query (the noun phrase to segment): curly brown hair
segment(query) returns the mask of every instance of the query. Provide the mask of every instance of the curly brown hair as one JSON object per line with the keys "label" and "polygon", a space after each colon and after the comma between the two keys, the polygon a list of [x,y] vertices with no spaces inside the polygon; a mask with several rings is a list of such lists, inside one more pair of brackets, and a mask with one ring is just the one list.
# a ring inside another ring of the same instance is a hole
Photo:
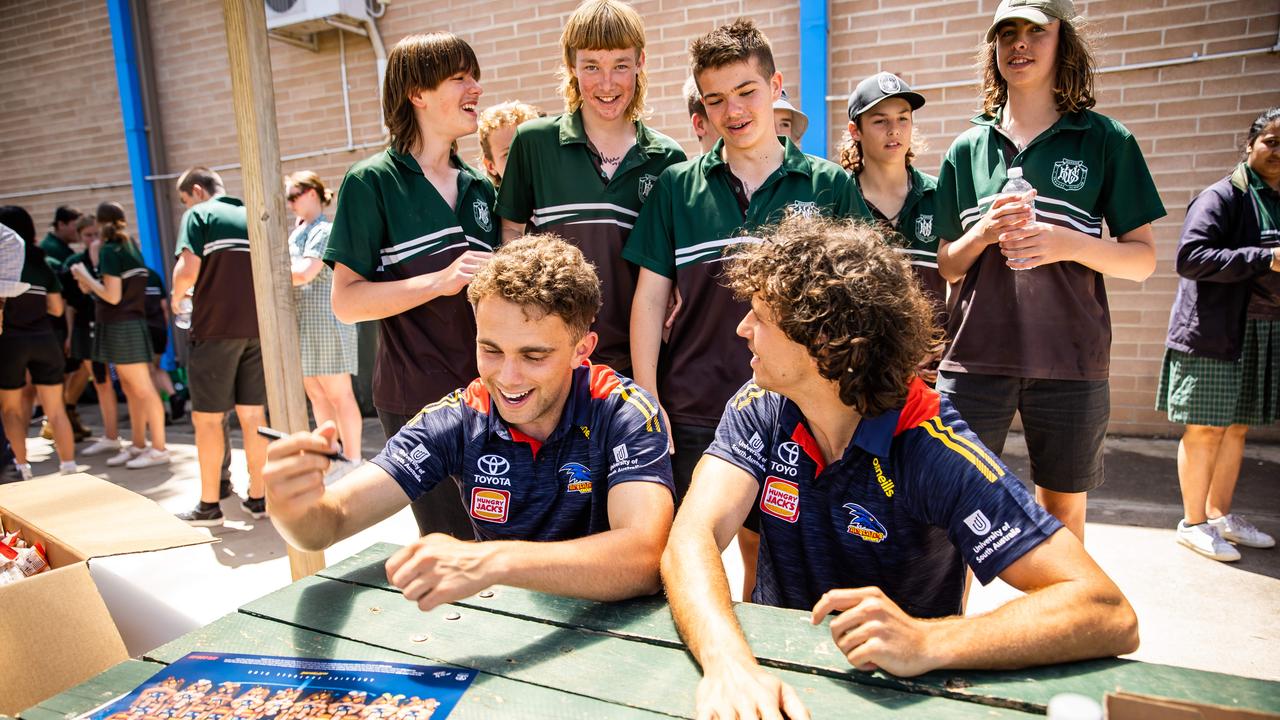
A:
{"label": "curly brown hair", "polygon": [[473,306],[486,297],[495,296],[524,307],[527,317],[531,309],[536,310],[539,318],[549,313],[562,319],[577,340],[589,330],[602,303],[600,282],[593,266],[578,248],[554,235],[534,233],[503,245],[494,253],[493,259],[474,276],[467,289],[467,298]]}
{"label": "curly brown hair", "polygon": [[465,40],[447,32],[407,35],[393,47],[388,57],[383,84],[383,111],[392,146],[396,151],[407,154],[414,153],[421,139],[414,108],[408,97],[415,92],[434,90],[446,79],[460,72],[468,73],[478,81],[481,74],[479,63],[473,50]]}
{"label": "curly brown hair", "polygon": [[[837,150],[838,163],[845,169],[855,175],[860,174],[866,166],[862,157],[860,142],[854,141],[846,127]],[[917,150],[925,153],[928,149],[928,143],[922,133],[913,124],[912,142],[905,156],[905,163],[909,168],[917,154]],[[860,117],[854,121],[861,130]]]}
{"label": "curly brown hair", "polygon": [[932,306],[919,287],[906,257],[892,249],[875,227],[856,221],[792,216],[765,234],[765,240],[738,253],[726,268],[726,282],[739,299],[757,299],[768,307],[786,337],[803,346],[816,362],[821,377],[838,383],[840,400],[864,416],[875,416],[902,405],[917,366],[942,335],[934,323]]}
{"label": "curly brown hair", "polygon": [[[1082,20],[1070,21],[1059,21],[1060,30],[1053,90],[1056,107],[1060,113],[1067,114],[1093,108],[1096,103],[1093,87],[1096,63],[1091,43]],[[1008,101],[1008,84],[999,72],[996,48],[999,37],[980,46],[978,60],[982,75],[983,113],[992,116]]]}

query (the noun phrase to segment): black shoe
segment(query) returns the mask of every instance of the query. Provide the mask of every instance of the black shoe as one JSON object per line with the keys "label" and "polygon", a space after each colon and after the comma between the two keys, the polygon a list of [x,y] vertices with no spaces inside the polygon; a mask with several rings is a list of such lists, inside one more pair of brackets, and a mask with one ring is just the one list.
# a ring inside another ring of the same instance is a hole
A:
{"label": "black shoe", "polygon": [[224,479],[220,481],[220,500],[227,499],[233,495],[233,489],[231,481],[228,479]]}
{"label": "black shoe", "polygon": [[170,417],[175,422],[180,420],[186,415],[186,400],[184,396],[178,393],[174,393],[169,397],[170,411]]}
{"label": "black shoe", "polygon": [[204,527],[214,527],[223,525],[223,515],[219,504],[208,504],[201,502],[192,510],[176,514],[177,518],[193,526]]}
{"label": "black shoe", "polygon": [[253,519],[261,519],[267,516],[265,496],[261,498],[250,498],[246,497],[241,504],[241,509],[250,515]]}

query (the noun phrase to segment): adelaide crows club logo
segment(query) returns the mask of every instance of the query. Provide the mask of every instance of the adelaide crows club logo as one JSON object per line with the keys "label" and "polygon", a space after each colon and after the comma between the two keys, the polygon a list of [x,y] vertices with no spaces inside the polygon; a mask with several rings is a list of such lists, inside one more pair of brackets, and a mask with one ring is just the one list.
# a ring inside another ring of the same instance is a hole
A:
{"label": "adelaide crows club logo", "polygon": [[592,483],[588,468],[579,463],[571,462],[562,466],[558,472],[559,477],[565,484],[567,493],[589,494],[592,490]]}
{"label": "adelaide crows club logo", "polygon": [[1069,191],[1077,191],[1085,187],[1088,169],[1083,161],[1066,159],[1065,158],[1054,163],[1051,178],[1052,184],[1059,188]]}
{"label": "adelaide crows club logo", "polygon": [[480,228],[486,232],[492,231],[492,220],[488,204],[484,200],[477,199],[473,204],[473,212],[476,223]]}
{"label": "adelaide crows club logo", "polygon": [[853,503],[847,503],[842,506],[852,515],[846,530],[850,533],[867,542],[880,543],[887,537],[887,530],[873,515],[860,505]]}

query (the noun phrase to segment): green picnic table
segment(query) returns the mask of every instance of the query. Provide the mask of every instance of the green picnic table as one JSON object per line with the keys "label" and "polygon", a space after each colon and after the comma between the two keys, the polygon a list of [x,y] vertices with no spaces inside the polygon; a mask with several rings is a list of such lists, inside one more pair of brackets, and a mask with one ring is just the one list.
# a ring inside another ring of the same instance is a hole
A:
{"label": "green picnic table", "polygon": [[[125,693],[170,662],[196,650],[275,655],[453,665],[478,669],[480,673],[450,718],[692,718],[699,670],[680,642],[664,600],[652,597],[619,603],[597,603],[502,587],[424,614],[386,582],[383,564],[397,546],[379,543],[338,564],[251,603],[136,660],[127,661],[20,714],[28,720],[54,720],[77,715]],[[832,643],[827,628],[810,626],[807,613],[739,603],[736,613],[758,659],[798,691],[815,718],[1023,718],[1043,714],[1051,696],[1070,691],[1101,699],[1106,692],[1119,690],[1256,710],[1280,712],[1280,683],[1132,661],[1108,660],[1073,663],[1013,672],[944,671],[909,679],[852,670]]]}

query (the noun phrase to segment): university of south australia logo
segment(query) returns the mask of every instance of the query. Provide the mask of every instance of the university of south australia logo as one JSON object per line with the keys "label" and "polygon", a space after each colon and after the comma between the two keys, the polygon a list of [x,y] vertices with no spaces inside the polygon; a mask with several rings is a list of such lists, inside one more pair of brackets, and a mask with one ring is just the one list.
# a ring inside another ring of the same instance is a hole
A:
{"label": "university of south australia logo", "polygon": [[1085,187],[1088,169],[1083,161],[1066,159],[1065,158],[1054,163],[1051,179],[1052,185],[1067,191],[1077,191]]}
{"label": "university of south australia logo", "polygon": [[934,240],[933,227],[933,215],[921,215],[916,218],[915,229],[918,240],[925,242],[930,242]]}
{"label": "university of south australia logo", "polygon": [[492,231],[492,220],[490,210],[488,204],[482,200],[478,199],[473,203],[474,218],[477,224],[480,228],[486,232]]}
{"label": "university of south australia logo", "polygon": [[656,182],[657,178],[651,174],[644,174],[639,178],[638,185],[638,195],[641,202],[646,201]]}
{"label": "university of south australia logo", "polygon": [[981,510],[977,510],[965,518],[964,522],[975,535],[981,536],[989,533],[992,529],[992,524]]}

